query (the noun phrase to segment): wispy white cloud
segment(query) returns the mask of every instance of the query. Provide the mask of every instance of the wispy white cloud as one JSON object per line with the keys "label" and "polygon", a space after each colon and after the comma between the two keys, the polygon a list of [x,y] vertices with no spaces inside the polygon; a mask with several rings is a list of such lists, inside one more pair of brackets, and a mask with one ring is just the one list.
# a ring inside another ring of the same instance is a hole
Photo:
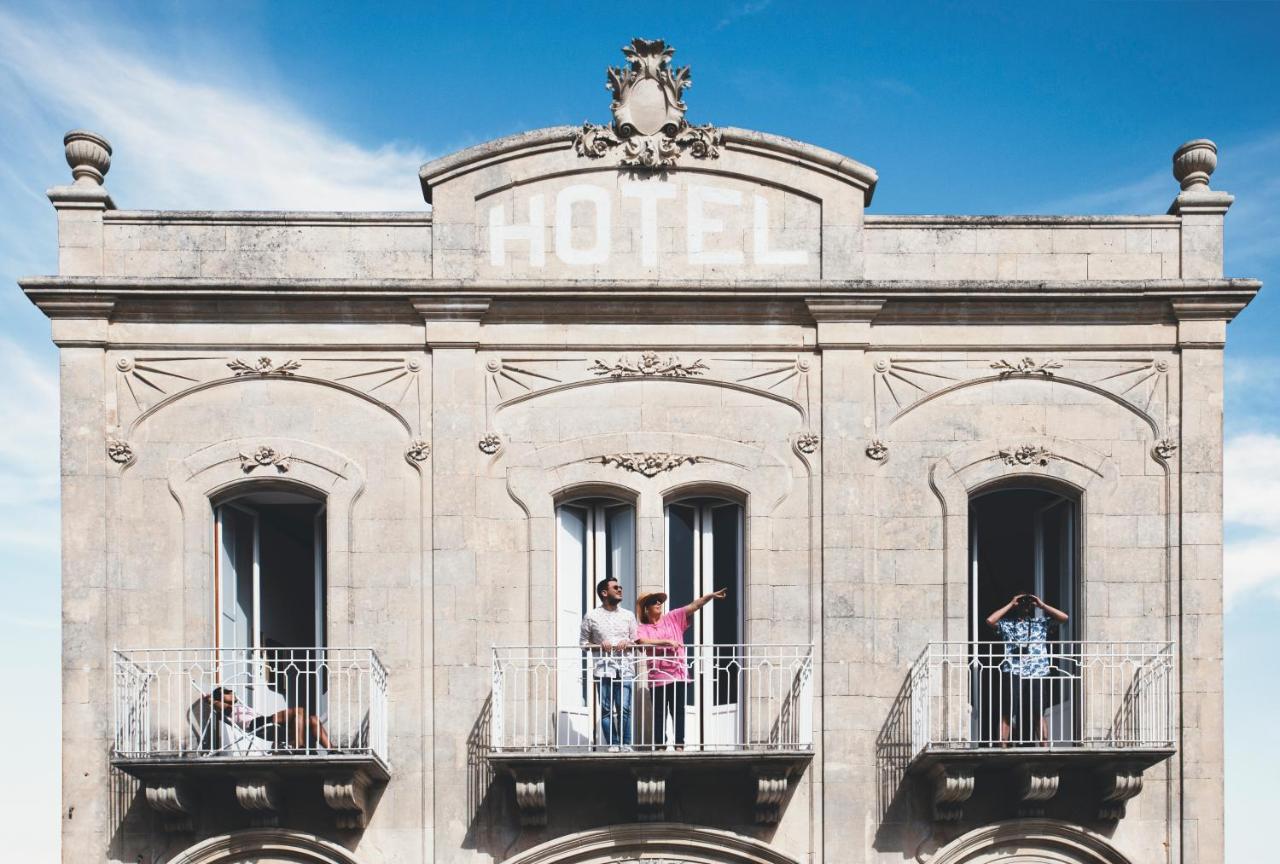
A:
{"label": "wispy white cloud", "polygon": [[746,0],[748,1],[731,4],[725,14],[717,23],[714,29],[718,31],[726,28],[742,19],[762,13],[771,5],[772,0]]}
{"label": "wispy white cloud", "polygon": [[47,505],[57,501],[58,489],[58,385],[56,371],[40,362],[10,339],[0,336],[0,367],[6,370],[6,385],[0,392],[0,414],[6,419],[0,425],[0,487],[0,508]]}
{"label": "wispy white cloud", "polygon": [[1026,212],[1053,214],[1137,214],[1163,213],[1176,195],[1177,185],[1170,172],[1156,172],[1130,183],[1106,189],[1092,190],[1028,207]]}
{"label": "wispy white cloud", "polygon": [[[209,58],[209,65],[194,64],[186,57],[181,74],[166,68],[164,57],[145,57],[121,47],[126,37],[97,27],[89,29],[70,16],[33,21],[0,11],[0,117],[21,148],[39,146],[57,154],[62,126],[87,126],[105,135],[114,143],[116,175],[128,175],[128,185],[107,181],[119,205],[146,208],[377,209],[424,209],[415,173],[427,155],[416,148],[392,145],[370,148],[351,142],[304,114],[279,94],[242,89],[221,72],[234,58]],[[65,180],[65,167],[61,176],[43,178],[45,182]]]}
{"label": "wispy white cloud", "polygon": [[1243,598],[1262,592],[1280,597],[1280,434],[1251,434],[1234,437],[1227,441],[1224,453],[1224,518],[1228,532],[1228,540],[1224,555],[1224,593],[1229,608]]}

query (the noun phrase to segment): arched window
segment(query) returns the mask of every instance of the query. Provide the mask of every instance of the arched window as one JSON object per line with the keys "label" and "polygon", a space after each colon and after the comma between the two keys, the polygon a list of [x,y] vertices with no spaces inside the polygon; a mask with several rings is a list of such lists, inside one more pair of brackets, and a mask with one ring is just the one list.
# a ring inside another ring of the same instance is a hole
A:
{"label": "arched window", "polygon": [[[970,497],[970,670],[974,736],[983,743],[1041,746],[1051,741],[1070,742],[1079,737],[1081,684],[1087,663],[1079,638],[1079,495],[1074,490],[1056,485],[1001,485],[978,492]],[[1060,622],[1040,608],[1015,606],[1003,612],[994,630],[986,621],[1019,594],[1032,594],[1068,617]]]}
{"label": "arched window", "polygon": [[576,646],[581,618],[599,603],[594,587],[601,579],[616,578],[623,588],[624,604],[634,603],[636,586],[635,569],[635,508],[631,503],[608,497],[573,498],[556,507],[556,557],[558,622],[557,627],[557,643]]}
{"label": "arched window", "polygon": [[558,713],[557,740],[560,745],[588,745],[594,741],[593,696],[586,656],[576,649],[582,617],[600,602],[594,589],[600,580],[615,578],[623,588],[623,606],[634,604],[636,596],[635,506],[631,503],[612,497],[593,495],[565,500],[556,507],[555,565],[556,569],[556,645],[554,663],[556,668]]}
{"label": "arched window", "polygon": [[1003,485],[975,493],[970,500],[970,633],[973,640],[991,638],[985,618],[1017,593],[1032,593],[1069,615],[1069,622],[1059,630],[1059,639],[1071,640],[1077,631],[1079,495],[1072,490],[1061,487]]}
{"label": "arched window", "polygon": [[325,641],[325,503],[294,485],[252,485],[214,502],[215,558],[215,643],[218,649],[218,684],[233,690],[241,701],[260,713],[300,705],[310,705],[314,714],[321,701],[323,686],[319,673]]}
{"label": "arched window", "polygon": [[666,506],[666,590],[669,595],[668,608],[676,609],[709,592],[726,588],[727,596],[707,607],[684,633],[693,673],[686,709],[687,741],[692,745],[712,746],[737,742],[741,719],[739,707],[744,678],[743,629],[744,508],[739,502],[717,497],[688,497],[669,502]]}

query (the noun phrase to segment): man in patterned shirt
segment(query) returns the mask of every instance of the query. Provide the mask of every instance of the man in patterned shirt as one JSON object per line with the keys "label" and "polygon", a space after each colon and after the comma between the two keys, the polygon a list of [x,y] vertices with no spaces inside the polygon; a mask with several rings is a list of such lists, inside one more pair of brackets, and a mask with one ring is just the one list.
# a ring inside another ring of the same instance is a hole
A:
{"label": "man in patterned shirt", "polygon": [[629,749],[632,741],[631,713],[635,674],[635,663],[632,650],[637,635],[637,620],[631,611],[621,606],[623,591],[619,582],[611,577],[600,581],[595,588],[600,604],[585,614],[580,627],[580,645],[598,656],[593,667],[601,713],[601,727],[603,742],[610,750]]}
{"label": "man in patterned shirt", "polygon": [[[1001,719],[1000,740],[1009,742],[1013,725],[1017,727],[1017,740],[1021,743],[1048,743],[1048,726],[1045,713],[1054,694],[1053,687],[1049,680],[1052,674],[1047,643],[1050,629],[1068,621],[1067,614],[1047,604],[1034,594],[1018,594],[987,618],[987,624],[996,630],[1004,641],[1004,658],[1001,664],[1000,693],[992,698],[998,702]],[[1042,610],[1049,617],[1037,616],[1036,609]]]}

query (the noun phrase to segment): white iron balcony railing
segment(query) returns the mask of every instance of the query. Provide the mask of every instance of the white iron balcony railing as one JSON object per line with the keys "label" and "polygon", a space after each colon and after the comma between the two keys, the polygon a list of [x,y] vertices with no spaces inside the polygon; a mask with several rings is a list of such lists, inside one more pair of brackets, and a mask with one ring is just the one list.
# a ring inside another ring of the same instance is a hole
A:
{"label": "white iron balcony railing", "polygon": [[253,649],[152,649],[115,651],[114,664],[115,759],[124,763],[154,760],[314,759],[320,757],[365,757],[387,766],[387,674],[372,648],[303,648]]}
{"label": "white iron balcony railing", "polygon": [[990,748],[1041,748],[1112,751],[1174,749],[1173,709],[1173,644],[1169,642],[1058,641],[1045,643],[1044,655],[997,642],[931,642],[912,668],[908,684],[886,731],[910,744],[911,759],[925,751],[966,750]]}
{"label": "white iron balcony railing", "polygon": [[560,754],[641,751],[804,753],[812,750],[812,647],[808,645],[735,645],[687,646],[685,658],[677,658],[674,649],[642,646],[617,653],[575,646],[493,648],[490,748],[493,754]]}

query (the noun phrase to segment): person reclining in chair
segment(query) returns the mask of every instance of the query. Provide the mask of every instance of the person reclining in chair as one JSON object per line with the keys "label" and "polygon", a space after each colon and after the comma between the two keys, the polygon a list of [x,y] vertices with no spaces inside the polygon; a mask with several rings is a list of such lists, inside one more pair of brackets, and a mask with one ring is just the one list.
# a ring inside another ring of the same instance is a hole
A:
{"label": "person reclining in chair", "polygon": [[270,714],[261,714],[239,700],[231,689],[218,685],[208,697],[212,709],[226,722],[255,736],[273,742],[277,747],[282,740],[286,746],[293,748],[313,748],[317,745],[325,749],[331,749],[331,743],[326,729],[318,717],[298,707],[283,709]]}

